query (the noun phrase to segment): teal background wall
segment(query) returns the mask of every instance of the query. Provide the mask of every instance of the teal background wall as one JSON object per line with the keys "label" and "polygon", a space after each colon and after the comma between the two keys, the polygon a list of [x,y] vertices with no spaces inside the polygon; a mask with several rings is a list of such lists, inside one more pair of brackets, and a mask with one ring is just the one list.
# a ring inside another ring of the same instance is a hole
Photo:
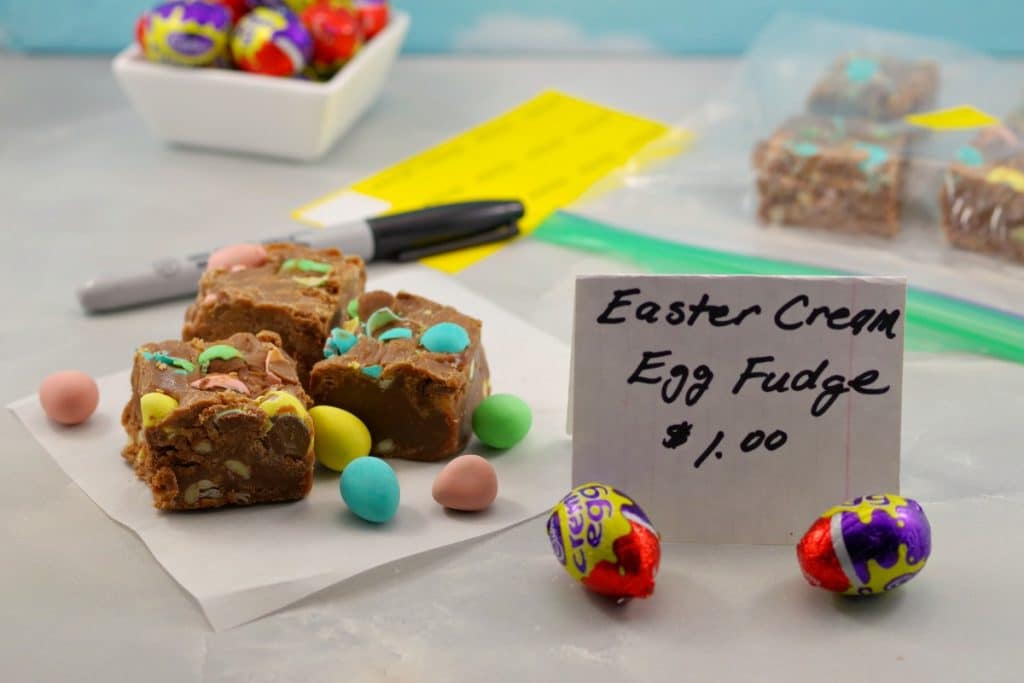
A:
{"label": "teal background wall", "polygon": [[[897,30],[940,37],[998,54],[1024,54],[1024,1],[1018,0],[768,0],[543,0],[406,0],[394,4],[412,13],[413,23],[406,50],[413,52],[484,51],[511,53],[524,51],[588,53],[662,51],[677,53],[726,54],[742,51],[761,26],[778,10],[790,10]],[[29,50],[111,52],[130,42],[136,16],[155,2],[151,0],[0,0],[0,35],[9,48]]]}

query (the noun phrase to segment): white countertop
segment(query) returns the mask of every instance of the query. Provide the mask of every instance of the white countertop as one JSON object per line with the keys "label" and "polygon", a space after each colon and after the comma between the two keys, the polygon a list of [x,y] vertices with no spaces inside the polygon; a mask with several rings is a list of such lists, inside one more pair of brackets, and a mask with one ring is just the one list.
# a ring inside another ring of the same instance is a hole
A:
{"label": "white countertop", "polygon": [[[910,444],[951,443],[930,462],[913,448],[905,470],[937,503],[928,509],[936,532],[935,559],[919,580],[884,603],[839,603],[802,585],[791,548],[667,546],[656,598],[618,610],[575,589],[551,556],[542,522],[535,520],[494,537],[382,567],[263,619],[223,633],[213,633],[195,604],[162,570],[136,536],[111,522],[63,473],[7,411],[0,411],[5,476],[0,477],[0,585],[4,586],[0,627],[0,679],[13,681],[386,680],[652,680],[859,679],[877,669],[910,680],[1020,680],[1018,563],[1024,500],[1016,453],[1022,427],[1003,425],[963,397],[983,397],[1011,408],[1024,386],[1024,369],[978,358],[920,358],[907,375],[905,425]],[[672,121],[706,97],[732,66],[728,61],[667,59],[593,60],[401,58],[378,104],[320,163],[305,165],[169,148],[151,138],[118,90],[103,59],[1,57],[0,62],[0,277],[7,307],[0,321],[0,403],[32,393],[46,372],[70,366],[99,375],[124,368],[137,341],[177,336],[184,302],[93,318],[79,312],[72,287],[98,269],[280,232],[290,210],[481,122],[549,87],[650,117]],[[574,273],[613,265],[526,240],[458,278],[568,342],[567,295]],[[530,263],[531,278],[521,278],[522,263]],[[749,580],[754,565],[764,581]]]}

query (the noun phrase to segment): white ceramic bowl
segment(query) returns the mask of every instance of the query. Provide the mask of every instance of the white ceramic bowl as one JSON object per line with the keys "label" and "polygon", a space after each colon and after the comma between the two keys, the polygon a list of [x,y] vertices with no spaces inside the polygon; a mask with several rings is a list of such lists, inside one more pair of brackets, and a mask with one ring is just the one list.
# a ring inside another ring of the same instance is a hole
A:
{"label": "white ceramic bowl", "polygon": [[328,82],[322,83],[266,76],[224,69],[195,69],[152,63],[145,60],[135,44],[115,56],[112,66],[117,81],[147,125],[156,135],[168,141],[185,145],[302,160],[313,160],[322,156],[377,98],[408,31],[410,20],[406,13],[393,11],[388,26],[363,47],[351,61]]}

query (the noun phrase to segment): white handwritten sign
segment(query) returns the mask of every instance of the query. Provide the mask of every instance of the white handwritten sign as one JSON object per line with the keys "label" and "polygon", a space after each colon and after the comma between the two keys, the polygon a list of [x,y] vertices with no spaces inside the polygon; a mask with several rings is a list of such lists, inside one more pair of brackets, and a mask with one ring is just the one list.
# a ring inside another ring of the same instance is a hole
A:
{"label": "white handwritten sign", "polygon": [[590,276],[577,279],[573,359],[572,420],[574,485],[595,480],[616,486],[637,499],[666,540],[717,543],[794,543],[815,517],[830,506],[857,495],[898,491],[905,282],[899,278],[707,276]]}

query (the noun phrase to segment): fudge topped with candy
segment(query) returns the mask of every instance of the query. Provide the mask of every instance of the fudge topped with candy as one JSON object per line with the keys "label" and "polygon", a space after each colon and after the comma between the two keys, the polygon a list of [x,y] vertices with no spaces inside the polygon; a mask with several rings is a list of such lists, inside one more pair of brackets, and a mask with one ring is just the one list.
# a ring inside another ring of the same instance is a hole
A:
{"label": "fudge topped with candy", "polygon": [[874,179],[880,183],[902,163],[908,136],[888,126],[863,120],[805,114],[790,118],[781,124],[768,139],[758,144],[754,152],[754,165],[759,174],[808,178],[822,174],[857,184]]}
{"label": "fudge topped with candy", "polygon": [[425,461],[442,460],[463,450],[472,431],[471,418],[473,410],[490,392],[489,371],[482,343],[480,321],[442,304],[405,292],[394,294],[374,290],[364,294],[350,305],[350,320],[333,330],[323,350],[324,359],[314,366],[310,378],[310,392],[318,405],[326,404],[347,410],[363,420],[373,437],[372,454]]}
{"label": "fudge topped with candy", "polygon": [[311,488],[313,465],[313,423],[306,410],[311,402],[299,384],[295,362],[280,347],[280,338],[270,331],[258,334],[240,333],[219,341],[167,341],[144,344],[136,351],[131,379],[132,395],[123,412],[122,421],[130,440],[121,453],[151,489],[156,508],[175,510],[293,500],[304,497]]}
{"label": "fudge topped with candy", "polygon": [[970,142],[956,150],[955,157],[946,170],[940,195],[940,203],[943,229],[950,244],[961,249],[997,254],[1024,263],[1024,109],[1017,109],[1004,118],[1003,123],[982,129]]}
{"label": "fudge topped with candy", "polygon": [[931,106],[936,97],[939,81],[938,64],[930,60],[912,60],[864,54],[848,54],[837,59],[815,85],[808,99],[807,109],[816,114],[863,118],[878,121],[890,121]]}
{"label": "fudge topped with candy", "polygon": [[300,381],[305,383],[312,365],[322,358],[323,345],[331,329],[343,322],[346,304],[363,292],[366,276],[364,262],[357,256],[347,256],[335,249],[311,249],[291,242],[266,245],[266,260],[256,265],[209,269],[202,276],[196,301],[187,310],[182,334],[183,338],[219,339],[240,332],[256,333],[262,330],[271,330],[280,335],[284,350],[296,359]]}
{"label": "fudge topped with candy", "polygon": [[763,222],[890,236],[899,232],[902,216],[902,191],[905,175],[905,152],[908,136],[887,126],[863,120],[805,114],[788,119],[754,149],[753,162],[760,197],[759,216]]}

